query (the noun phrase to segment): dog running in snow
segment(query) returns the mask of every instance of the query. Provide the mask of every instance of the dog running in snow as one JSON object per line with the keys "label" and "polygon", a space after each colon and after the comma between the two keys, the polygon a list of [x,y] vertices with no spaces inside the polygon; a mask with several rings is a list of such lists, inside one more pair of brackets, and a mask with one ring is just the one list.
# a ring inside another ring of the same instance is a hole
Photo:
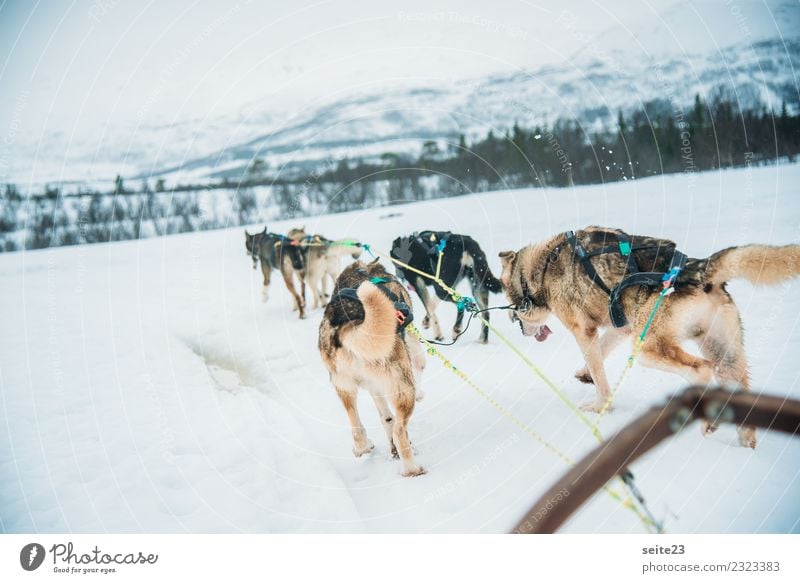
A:
{"label": "dog running in snow", "polygon": [[[476,241],[469,236],[439,231],[424,231],[395,239],[390,252],[390,256],[420,271],[435,275],[438,261],[439,248],[443,247],[440,277],[447,286],[454,289],[465,278],[469,279],[472,290],[472,295],[479,309],[489,308],[489,293],[501,293],[502,289],[500,281],[492,274],[485,254]],[[453,301],[449,293],[430,279],[420,275],[398,264],[396,269],[399,276],[411,285],[425,307],[426,315],[421,325],[427,329],[432,324],[436,340],[440,341],[444,339],[435,310],[440,300]],[[452,332],[453,341],[461,334],[464,310],[459,308]],[[488,327],[484,323],[479,340],[485,344],[488,340]],[[484,312],[484,318],[488,321],[490,313]],[[433,288],[434,294],[430,294],[429,286]]]}
{"label": "dog running in snow", "polygon": [[[276,269],[280,271],[286,286],[293,298],[295,307],[298,311],[301,319],[305,318],[305,262],[302,251],[299,247],[290,244],[286,238],[281,235],[267,232],[266,225],[261,233],[250,234],[245,228],[245,241],[247,253],[251,258],[255,270],[260,262],[263,278],[262,301],[267,303],[269,296],[269,288],[272,270]],[[301,288],[301,292],[299,295],[294,285],[294,276],[298,278]]]}
{"label": "dog running in snow", "polygon": [[[544,341],[550,333],[545,321],[553,313],[574,336],[584,356],[586,366],[576,373],[578,380],[596,385],[597,397],[583,409],[599,413],[611,395],[603,361],[621,341],[642,331],[662,288],[652,285],[618,286],[633,272],[667,273],[679,255],[683,260],[672,294],[664,300],[654,316],[639,357],[643,365],[675,373],[696,384],[707,385],[715,379],[724,386],[750,390],[742,327],[738,310],[725,285],[731,279],[744,279],[755,284],[776,284],[800,274],[800,245],[750,245],[724,249],[704,259],[687,258],[676,253],[676,244],[670,240],[628,235],[620,230],[590,226],[582,231],[563,233],[517,251],[500,252],[502,271],[501,279],[507,298],[516,307],[511,318],[518,320],[523,334]],[[739,438],[742,445],[753,448],[756,444],[755,430],[750,427],[739,427]],[[702,356],[693,356],[680,346],[684,340],[695,341]],[[715,427],[706,425],[704,432],[714,431]]]}
{"label": "dog running in snow", "polygon": [[341,258],[348,254],[354,261],[361,256],[362,248],[357,242],[351,239],[330,240],[318,234],[310,235],[305,232],[305,226],[298,228],[292,229],[286,234],[291,240],[297,241],[303,253],[305,265],[305,279],[311,292],[312,300],[312,308],[324,307],[328,302],[328,279],[333,287],[341,270]]}
{"label": "dog running in snow", "polygon": [[420,393],[416,390],[417,378],[425,366],[425,356],[418,341],[405,332],[405,326],[414,318],[409,309],[410,299],[401,283],[387,272],[377,260],[367,264],[357,261],[344,269],[338,279],[320,325],[318,346],[332,383],[348,415],[352,429],[354,456],[360,457],[374,448],[359,417],[356,404],[358,389],[363,388],[369,392],[376,406],[387,435],[392,455],[401,458],[404,476],[416,476],[425,472],[415,461],[408,435],[407,427]]}

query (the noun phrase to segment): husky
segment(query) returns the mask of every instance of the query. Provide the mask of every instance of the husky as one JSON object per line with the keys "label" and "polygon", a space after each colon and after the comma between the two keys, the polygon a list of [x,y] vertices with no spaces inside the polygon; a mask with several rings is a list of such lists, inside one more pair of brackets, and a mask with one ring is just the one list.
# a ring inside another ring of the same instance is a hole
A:
{"label": "husky", "polygon": [[[601,411],[611,396],[603,360],[625,339],[641,332],[653,311],[661,291],[672,287],[674,292],[664,298],[654,315],[639,357],[643,365],[675,373],[696,384],[707,385],[715,379],[722,385],[749,391],[750,384],[743,342],[743,330],[738,310],[725,285],[732,279],[744,279],[755,284],[776,284],[800,274],[800,245],[750,245],[726,248],[704,259],[689,258],[678,251],[673,241],[642,236],[631,236],[617,229],[590,227],[580,231],[563,233],[517,251],[501,251],[502,274],[500,279],[507,297],[514,306],[512,320],[518,321],[523,334],[544,342],[551,332],[545,321],[553,313],[574,336],[584,356],[585,366],[575,374],[581,382],[596,384],[596,399],[581,408],[593,412]],[[756,438],[753,427],[739,427],[739,440],[743,446],[755,448]],[[702,356],[695,356],[685,351],[680,344],[686,340],[695,341]],[[714,430],[715,426],[706,424],[703,429],[706,434]]]}
{"label": "husky", "polygon": [[[485,254],[476,241],[469,236],[438,231],[425,231],[409,236],[399,237],[394,240],[390,253],[391,257],[425,273],[435,275],[438,263],[439,248],[443,249],[440,271],[440,277],[447,286],[454,289],[465,278],[469,279],[475,301],[479,309],[489,308],[489,293],[498,293],[502,291],[501,283],[491,272]],[[444,339],[435,311],[440,300],[453,301],[449,293],[430,279],[420,275],[401,265],[397,265],[397,274],[411,285],[425,307],[426,315],[421,325],[427,330],[432,324],[436,340],[440,341]],[[459,308],[452,332],[453,341],[461,334],[464,310]],[[488,327],[484,323],[479,340],[484,344],[488,342]],[[488,321],[490,313],[486,312],[484,318]],[[428,286],[433,288],[434,294],[429,293]]]}
{"label": "husky", "polygon": [[392,276],[376,260],[370,263],[357,261],[346,267],[338,278],[330,301],[325,309],[319,331],[318,345],[322,359],[329,372],[331,381],[347,413],[352,429],[354,456],[359,457],[373,450],[374,446],[367,436],[356,407],[358,388],[367,389],[375,403],[388,439],[392,456],[401,458],[404,476],[417,476],[426,472],[415,460],[408,437],[407,426],[417,401],[422,397],[415,386],[425,364],[424,353],[418,341],[405,332],[405,326],[414,318],[409,308],[410,298],[400,282]]}
{"label": "husky", "polygon": [[[272,269],[278,269],[283,277],[284,282],[294,301],[294,309],[298,310],[300,319],[305,318],[305,267],[303,255],[299,247],[290,244],[286,237],[273,233],[268,233],[266,225],[263,231],[252,235],[245,228],[245,241],[247,254],[251,257],[254,271],[260,262],[263,278],[262,301],[267,302],[269,298],[269,288]],[[294,276],[298,278],[301,288],[301,294],[297,293],[294,283]]]}
{"label": "husky", "polygon": [[292,241],[297,241],[303,253],[306,269],[306,281],[310,289],[314,308],[323,307],[328,303],[328,284],[330,279],[331,288],[335,285],[336,280],[341,271],[341,258],[348,255],[354,260],[360,258],[362,251],[360,243],[351,239],[330,240],[318,234],[308,235],[303,227],[290,230],[287,235]]}

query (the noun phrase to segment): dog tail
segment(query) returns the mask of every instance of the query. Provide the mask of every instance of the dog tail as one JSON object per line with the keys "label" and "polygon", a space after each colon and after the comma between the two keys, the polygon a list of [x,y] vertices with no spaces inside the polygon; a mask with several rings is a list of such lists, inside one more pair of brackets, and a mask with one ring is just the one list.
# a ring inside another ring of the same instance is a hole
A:
{"label": "dog tail", "polygon": [[396,312],[393,302],[373,283],[366,281],[359,286],[356,293],[363,306],[365,316],[362,323],[346,327],[339,336],[343,346],[364,360],[379,360],[388,358],[393,352],[397,336],[397,325]]}
{"label": "dog tail", "polygon": [[473,282],[477,287],[481,287],[495,294],[502,292],[502,284],[493,274],[490,269],[488,263],[485,253],[476,244],[475,249],[469,250],[472,257],[473,269]]}
{"label": "dog tail", "polygon": [[708,261],[706,280],[711,283],[723,283],[733,279],[744,279],[752,283],[766,285],[778,283],[796,276],[800,275],[800,245],[791,244],[782,246],[760,245],[750,245],[739,247],[731,247],[720,251],[712,255]]}

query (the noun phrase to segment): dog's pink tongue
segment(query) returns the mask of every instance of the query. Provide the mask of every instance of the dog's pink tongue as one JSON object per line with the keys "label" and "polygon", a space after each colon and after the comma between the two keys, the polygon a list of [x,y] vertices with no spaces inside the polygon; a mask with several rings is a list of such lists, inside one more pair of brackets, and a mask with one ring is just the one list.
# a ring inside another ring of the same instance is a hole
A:
{"label": "dog's pink tongue", "polygon": [[548,336],[552,333],[551,329],[546,325],[544,325],[539,328],[539,331],[535,335],[535,339],[540,342],[546,340]]}

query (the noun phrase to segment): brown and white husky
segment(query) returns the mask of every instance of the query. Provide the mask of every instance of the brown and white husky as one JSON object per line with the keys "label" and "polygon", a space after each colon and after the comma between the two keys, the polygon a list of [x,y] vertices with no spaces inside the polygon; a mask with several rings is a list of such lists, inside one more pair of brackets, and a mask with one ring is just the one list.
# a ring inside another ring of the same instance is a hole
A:
{"label": "brown and white husky", "polygon": [[[606,289],[618,285],[630,272],[628,254],[632,254],[642,270],[653,272],[667,271],[675,250],[675,242],[643,236],[630,236],[616,229],[589,227],[574,233],[563,233],[516,251],[501,252],[502,274],[500,279],[507,297],[516,307],[512,317],[518,320],[523,334],[544,341],[550,333],[545,321],[553,313],[574,336],[583,354],[586,366],[575,374],[583,382],[596,384],[596,400],[582,407],[589,411],[600,412],[611,395],[603,361],[620,342],[642,332],[662,288],[634,284],[619,295],[620,305],[629,323],[620,327],[612,327],[609,294],[596,281],[604,281]],[[726,386],[748,390],[750,386],[740,316],[733,299],[725,288],[731,279],[744,279],[755,284],[775,284],[800,274],[800,244],[781,246],[749,245],[724,249],[704,259],[688,258],[674,285],[674,290],[655,313],[639,357],[640,364],[681,375],[692,383],[706,385],[714,380]],[[757,445],[754,428],[742,427],[739,433],[741,444],[753,448]],[[701,357],[688,353],[681,346],[686,339],[698,344]],[[594,275],[589,274],[581,254],[589,255]],[[622,242],[629,246],[627,254],[612,250]],[[576,241],[583,251],[575,253]]]}
{"label": "brown and white husky", "polygon": [[[371,451],[374,446],[368,437],[357,410],[356,401],[359,388],[367,390],[374,401],[387,436],[392,455],[401,458],[404,476],[418,476],[426,471],[415,461],[407,429],[417,399],[421,397],[417,390],[417,379],[425,366],[425,357],[419,342],[405,331],[404,323],[413,318],[408,309],[410,299],[404,287],[376,261],[366,264],[358,261],[345,268],[337,280],[331,300],[326,307],[320,327],[318,346],[332,383],[345,409],[351,424],[353,440],[353,453],[358,457]],[[403,306],[405,317],[398,307]]]}

